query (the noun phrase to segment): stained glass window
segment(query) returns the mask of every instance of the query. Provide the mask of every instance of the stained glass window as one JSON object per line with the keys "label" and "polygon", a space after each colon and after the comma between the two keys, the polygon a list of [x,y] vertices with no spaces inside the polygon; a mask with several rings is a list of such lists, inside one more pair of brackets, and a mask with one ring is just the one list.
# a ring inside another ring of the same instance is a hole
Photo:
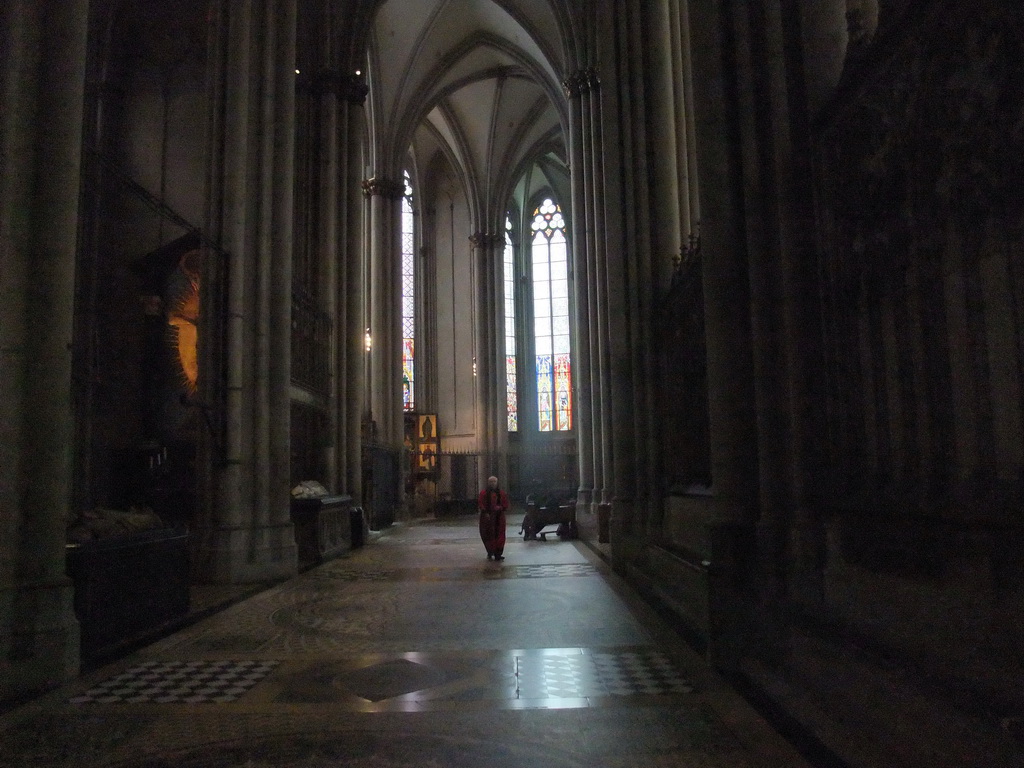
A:
{"label": "stained glass window", "polygon": [[540,431],[566,431],[572,428],[571,371],[571,356],[569,312],[568,257],[565,223],[559,206],[550,199],[546,199],[535,211],[532,226],[533,236],[531,252],[533,277],[534,323],[538,409],[538,427]]}
{"label": "stained glass window", "polygon": [[411,180],[407,170],[404,174],[405,192],[402,199],[401,216],[401,254],[402,276],[402,385],[404,410],[411,411],[415,409],[414,391],[415,305],[415,238]]}
{"label": "stained glass window", "polygon": [[505,335],[506,362],[507,429],[511,432],[518,431],[518,419],[516,329],[515,296],[515,254],[511,237],[512,224],[510,219],[506,218],[505,231],[504,268]]}

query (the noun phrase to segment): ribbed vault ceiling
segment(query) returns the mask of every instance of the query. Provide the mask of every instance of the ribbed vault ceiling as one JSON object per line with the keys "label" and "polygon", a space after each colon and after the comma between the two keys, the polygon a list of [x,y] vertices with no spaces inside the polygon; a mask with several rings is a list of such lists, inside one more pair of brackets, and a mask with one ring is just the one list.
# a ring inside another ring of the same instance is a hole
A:
{"label": "ribbed vault ceiling", "polygon": [[[444,153],[462,174],[475,204],[485,216],[503,209],[516,176],[533,158],[563,145],[564,115],[556,105],[562,103],[559,84],[564,67],[563,33],[548,0],[387,0],[377,11],[371,39],[369,76],[377,168],[392,175],[403,165],[406,152],[416,142]],[[420,140],[428,132],[432,141]]]}

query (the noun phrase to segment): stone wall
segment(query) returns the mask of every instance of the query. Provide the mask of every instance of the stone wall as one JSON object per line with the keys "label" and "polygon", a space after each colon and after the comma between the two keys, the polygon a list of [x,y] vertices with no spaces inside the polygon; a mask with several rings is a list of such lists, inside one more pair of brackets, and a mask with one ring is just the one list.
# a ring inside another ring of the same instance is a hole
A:
{"label": "stone wall", "polygon": [[[897,748],[911,766],[923,755],[912,745],[969,743],[953,723],[975,722],[978,743],[998,744],[999,723],[1013,722],[1024,710],[1024,699],[1013,682],[1024,674],[1019,652],[1024,615],[1024,262],[1021,251],[1024,215],[1019,203],[1024,173],[1024,26],[1019,11],[1004,2],[909,4],[897,24],[879,24],[879,34],[846,68],[836,96],[814,127],[821,287],[827,364],[819,383],[827,415],[829,455],[815,496],[826,533],[821,601],[801,600],[796,607],[787,669],[803,694],[762,670],[760,681],[809,723],[836,697],[839,679],[857,689],[862,727],[878,728],[876,754],[862,744],[856,759],[866,765]],[[871,707],[891,718],[926,699],[950,705],[927,713],[933,724],[948,716],[949,727],[909,734],[866,717]],[[965,758],[952,752],[937,765]],[[869,683],[867,668],[880,675]]]}

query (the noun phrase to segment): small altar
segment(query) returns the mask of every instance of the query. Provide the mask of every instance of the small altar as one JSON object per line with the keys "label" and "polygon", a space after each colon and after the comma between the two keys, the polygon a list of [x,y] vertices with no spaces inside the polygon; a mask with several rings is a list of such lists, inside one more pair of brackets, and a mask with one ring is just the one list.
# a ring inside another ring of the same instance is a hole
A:
{"label": "small altar", "polygon": [[291,503],[291,516],[294,527],[300,567],[305,568],[317,565],[354,547],[361,546],[364,539],[362,510],[353,506],[351,495],[327,495],[310,498],[292,498]]}

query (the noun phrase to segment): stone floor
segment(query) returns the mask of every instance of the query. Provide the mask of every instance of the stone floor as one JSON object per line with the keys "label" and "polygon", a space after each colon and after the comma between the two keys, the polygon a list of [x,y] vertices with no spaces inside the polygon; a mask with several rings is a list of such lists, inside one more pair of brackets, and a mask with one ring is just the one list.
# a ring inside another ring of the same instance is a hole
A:
{"label": "stone floor", "polygon": [[555,767],[737,768],[806,766],[796,752],[694,654],[581,542],[523,541],[513,516],[503,563],[487,561],[472,518],[398,524],[360,549],[246,599],[0,717],[0,766],[266,767],[311,768]]}

